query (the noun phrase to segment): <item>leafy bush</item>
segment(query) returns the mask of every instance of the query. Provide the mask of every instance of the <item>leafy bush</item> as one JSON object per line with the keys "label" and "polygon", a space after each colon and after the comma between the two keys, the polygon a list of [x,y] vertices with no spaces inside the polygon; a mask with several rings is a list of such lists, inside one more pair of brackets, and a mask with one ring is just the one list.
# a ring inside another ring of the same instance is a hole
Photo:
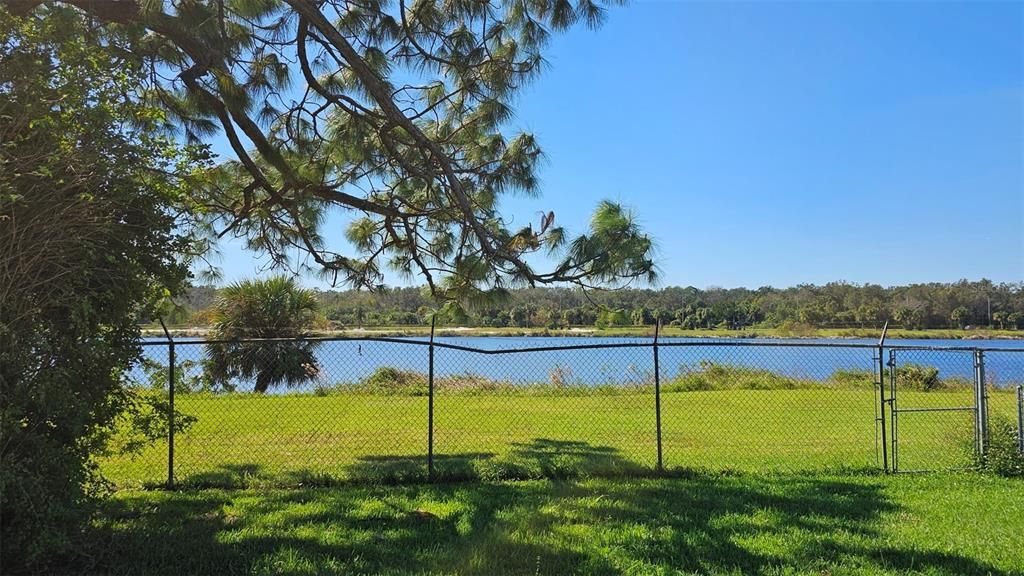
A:
{"label": "leafy bush", "polygon": [[[176,360],[176,369],[174,375],[176,393],[224,392],[233,392],[235,387],[229,382],[217,382],[211,379],[203,369],[204,361],[188,360]],[[142,371],[143,379],[132,379],[131,385],[152,390],[168,390],[169,369],[167,365],[149,358],[143,358],[138,365],[138,369]]]}
{"label": "leafy bush", "polygon": [[[498,380],[472,373],[438,376],[434,380],[435,392],[466,395],[495,394],[545,396],[576,396],[611,395],[633,392],[642,388],[646,385],[636,383],[589,385],[578,380],[570,382],[571,372],[557,366],[551,372],[556,374],[555,381],[518,383],[506,380]],[[393,395],[423,396],[428,394],[428,374],[391,367],[381,367],[357,383],[337,386],[331,391],[340,392]],[[323,395],[327,392],[315,391],[316,395]]]}
{"label": "leafy bush", "polygon": [[[429,393],[428,375],[420,372],[403,370],[392,367],[382,367],[349,389],[359,392],[400,395],[423,396]],[[470,373],[435,377],[435,391],[466,393],[526,391],[537,386],[516,386],[509,382],[499,381]]]}
{"label": "leafy bush", "polygon": [[939,378],[939,368],[910,363],[897,366],[896,370],[897,386],[906,389],[922,391],[934,391],[960,389],[972,386],[972,381],[961,378]]}
{"label": "leafy bush", "polygon": [[829,383],[838,387],[847,388],[854,388],[875,387],[877,375],[874,371],[870,370],[844,369],[838,369],[829,377]]}
{"label": "leafy bush", "polygon": [[698,370],[693,370],[687,366],[682,366],[678,375],[662,388],[670,392],[728,390],[782,390],[828,388],[849,389],[874,387],[876,376],[871,370],[841,369],[837,370],[824,380],[791,377],[768,370],[702,361]]}
{"label": "leafy bush", "polygon": [[1019,450],[1018,438],[1016,425],[1006,418],[998,417],[990,420],[990,433],[985,456],[975,456],[975,467],[980,471],[1007,477],[1024,478],[1024,455]]}
{"label": "leafy bush", "polygon": [[138,320],[156,315],[158,301],[180,287],[188,271],[180,256],[189,250],[187,213],[174,209],[182,182],[169,174],[195,165],[160,136],[158,113],[128,98],[143,69],[119,43],[122,37],[104,37],[75,10],[49,6],[31,18],[14,19],[0,6],[0,285],[0,477],[0,555],[5,573],[47,570],[47,564],[73,552],[97,497],[105,491],[93,458],[112,448],[106,444],[119,426],[140,427],[120,448],[136,448],[161,431],[158,405],[123,386],[124,370],[140,356]]}
{"label": "leafy bush", "polygon": [[393,367],[380,367],[369,376],[360,381],[355,388],[362,392],[401,395],[412,395],[416,396],[428,394],[428,375],[419,372],[403,370]]}
{"label": "leafy bush", "polygon": [[941,381],[938,376],[939,372],[937,368],[908,363],[897,366],[896,371],[896,377],[897,385],[909,389],[925,391],[940,389],[941,385]]}
{"label": "leafy bush", "polygon": [[[154,390],[134,388],[127,388],[124,411],[118,415],[113,424],[102,432],[104,438],[102,454],[139,454],[145,447],[168,437],[170,428],[170,403],[166,394]],[[174,429],[177,434],[185,432],[198,420],[195,416],[184,414],[176,408],[174,412]]]}
{"label": "leafy bush", "polygon": [[[825,380],[799,379],[767,370],[702,361],[697,370],[682,365],[677,376],[662,385],[664,392],[678,392],[724,390],[782,390],[824,388],[871,388],[874,384],[874,374],[870,371],[838,370]],[[570,369],[556,364],[549,372],[548,382],[518,383],[492,379],[471,373],[435,377],[435,391],[472,394],[493,393],[535,395],[580,395],[619,394],[652,387],[654,381],[644,373],[636,381],[613,384],[590,385],[575,377]],[[335,390],[365,393],[403,395],[426,395],[428,391],[428,375],[421,372],[403,370],[392,367],[381,367],[358,383],[339,387]]]}
{"label": "leafy bush", "polygon": [[684,365],[677,376],[663,388],[668,392],[724,390],[734,389],[757,390],[769,390],[810,388],[822,385],[811,381],[800,380],[773,372],[769,370],[734,366],[706,361],[701,361],[699,370],[691,371]]}

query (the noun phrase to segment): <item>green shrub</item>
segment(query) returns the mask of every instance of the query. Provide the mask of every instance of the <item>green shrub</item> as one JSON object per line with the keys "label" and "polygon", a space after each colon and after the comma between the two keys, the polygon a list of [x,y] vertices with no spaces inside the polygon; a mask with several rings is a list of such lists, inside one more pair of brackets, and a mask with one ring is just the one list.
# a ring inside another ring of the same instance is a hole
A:
{"label": "green shrub", "polygon": [[877,374],[871,370],[845,369],[837,369],[829,378],[829,383],[837,387],[846,388],[868,388],[876,386],[876,382]]}
{"label": "green shrub", "polygon": [[975,467],[980,471],[1006,477],[1024,478],[1024,455],[1019,451],[1018,436],[1016,425],[1006,418],[998,417],[990,420],[990,432],[985,456],[975,456]]}
{"label": "green shrub", "polygon": [[960,389],[970,387],[973,383],[969,380],[955,377],[943,379],[939,377],[939,368],[910,363],[897,366],[896,371],[897,386],[904,389],[923,391],[934,391]]}
{"label": "green shrub", "polygon": [[776,373],[769,370],[732,366],[725,364],[702,361],[699,370],[691,371],[685,366],[681,368],[680,373],[665,386],[665,391],[672,392],[742,389],[747,390],[769,390],[810,388],[823,385],[812,381],[801,380]]}
{"label": "green shrub", "polygon": [[[106,37],[76,9],[51,6],[29,18],[13,18],[0,6],[0,198],[0,474],[0,556],[3,573],[46,572],[51,564],[76,553],[76,545],[104,488],[94,461],[120,426],[143,426],[116,449],[133,449],[160,432],[160,406],[139,397],[123,383],[126,368],[140,357],[139,320],[154,317],[159,299],[180,287],[189,269],[180,256],[189,249],[187,214],[175,206],[182,183],[168,172],[195,166],[160,136],[154,111],[131,99],[145,70],[120,43],[125,37]],[[79,557],[76,572],[90,572]]]}
{"label": "green shrub", "polygon": [[363,379],[354,387],[356,391],[371,393],[420,396],[428,394],[428,375],[418,372],[384,366],[377,369],[369,376]]}
{"label": "green shrub", "polygon": [[783,390],[825,388],[849,389],[860,388],[873,388],[876,384],[876,375],[872,370],[840,369],[835,371],[827,379],[821,380],[791,377],[768,370],[701,361],[699,369],[695,370],[685,365],[681,367],[678,375],[665,385],[663,389],[670,392],[727,390]]}
{"label": "green shrub", "polygon": [[[578,379],[571,380],[572,374],[567,370],[556,366],[549,375],[553,381],[539,382],[515,382],[507,380],[499,380],[472,373],[438,376],[434,380],[435,391],[440,393],[468,395],[493,394],[535,396],[578,396],[611,395],[634,392],[646,388],[649,392],[653,383],[588,384]],[[317,395],[325,395],[329,393],[346,393],[421,396],[428,393],[428,374],[391,367],[380,367],[370,375],[355,383],[349,384],[339,384],[333,388],[313,391]]]}
{"label": "green shrub", "polygon": [[[204,368],[204,361],[186,360],[176,360],[174,376],[176,393],[230,392],[234,392],[234,387],[229,383],[218,383],[209,378]],[[167,365],[149,358],[142,358],[137,366],[137,370],[142,371],[142,378],[131,378],[129,384],[133,387],[138,387],[168,391],[169,369]]]}
{"label": "green shrub", "polygon": [[[146,447],[156,442],[167,438],[170,428],[170,421],[168,417],[170,410],[169,398],[166,394],[155,390],[135,388],[126,388],[124,410],[115,419],[110,427],[102,430],[102,453],[106,455],[119,454],[138,454]],[[186,414],[174,409],[174,429],[177,434],[186,432],[198,419],[194,416]]]}

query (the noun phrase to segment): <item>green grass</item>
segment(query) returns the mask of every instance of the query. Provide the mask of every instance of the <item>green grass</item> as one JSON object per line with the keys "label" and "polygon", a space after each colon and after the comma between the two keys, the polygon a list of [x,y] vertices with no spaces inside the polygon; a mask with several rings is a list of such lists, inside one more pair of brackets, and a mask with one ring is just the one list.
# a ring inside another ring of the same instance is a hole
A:
{"label": "green grass", "polygon": [[1024,573],[1024,514],[1024,483],[970,474],[884,476],[875,474],[718,474],[691,472],[667,478],[556,480],[398,486],[365,486],[288,490],[200,490],[185,493],[121,491],[109,501],[86,537],[83,558],[74,561],[77,572],[142,575],[215,574],[219,575],[408,574],[552,575],[571,574],[811,574],[815,575],[904,574],[955,575]]}
{"label": "green grass", "polygon": [[[974,474],[882,475],[876,470],[876,391],[868,385],[870,374],[843,371],[824,381],[805,381],[738,367],[709,365],[666,381],[661,401],[665,474],[653,473],[656,457],[654,398],[652,387],[509,386],[464,376],[439,380],[435,404],[435,460],[438,479],[475,478],[471,483],[409,483],[426,479],[427,405],[420,374],[385,371],[342,388],[304,395],[182,394],[176,408],[198,419],[176,442],[176,479],[191,491],[173,492],[122,489],[106,502],[86,534],[73,571],[106,574],[483,574],[872,574],[1023,574],[1024,482]],[[901,469],[967,466],[972,416],[968,412],[902,413],[898,446]],[[155,445],[136,458],[120,457],[103,461],[101,471],[121,487],[160,483],[166,476],[166,445]],[[973,394],[955,382],[935,381],[922,371],[919,386],[899,393],[901,408],[969,406]],[[1016,408],[1013,392],[991,391],[993,417],[1009,417]],[[242,489],[195,489],[212,485]]]}
{"label": "green grass", "polygon": [[[186,394],[177,396],[177,409],[198,419],[192,428],[176,438],[176,478],[183,484],[230,487],[317,484],[351,480],[396,480],[424,477],[427,445],[427,398],[420,396],[336,393],[280,396]],[[438,393],[435,402],[435,452],[438,477],[497,479],[610,475],[648,471],[656,462],[654,395],[650,388],[568,395]],[[666,467],[695,467],[749,471],[792,471],[876,468],[876,391],[854,387],[840,389],[720,390],[663,393],[662,398],[663,455]],[[971,414],[964,412],[905,414],[899,419],[899,463],[904,470],[967,465],[966,447],[971,435]],[[135,487],[166,480],[166,443],[159,443],[135,457],[122,456],[102,461],[100,470],[119,487]],[[906,391],[898,397],[901,407],[949,407],[970,405],[972,394],[964,389],[926,392]],[[1011,392],[992,392],[992,412],[1010,417],[1016,405]]]}

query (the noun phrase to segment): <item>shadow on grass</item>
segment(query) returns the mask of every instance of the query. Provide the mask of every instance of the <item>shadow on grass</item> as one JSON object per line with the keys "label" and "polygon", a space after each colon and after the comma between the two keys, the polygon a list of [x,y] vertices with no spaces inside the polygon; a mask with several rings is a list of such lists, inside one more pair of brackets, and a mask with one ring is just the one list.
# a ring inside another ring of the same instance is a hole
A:
{"label": "shadow on grass", "polygon": [[[278,470],[268,469],[256,464],[224,464],[215,469],[181,475],[177,484],[183,489],[214,488],[328,487],[352,484],[393,484],[474,480],[496,481],[501,480],[564,479],[590,477],[645,477],[662,475],[652,468],[622,457],[617,449],[579,441],[539,438],[527,443],[510,443],[511,450],[501,454],[490,452],[467,452],[455,454],[435,454],[433,458],[434,472],[432,478],[429,473],[426,455],[370,455],[357,458],[355,462],[345,467],[343,476],[337,476],[306,469]],[[163,488],[163,483],[147,485],[148,488]]]}
{"label": "shadow on grass", "polygon": [[[351,481],[361,483],[386,483],[391,484],[407,482],[424,482],[429,480],[427,458],[421,454],[414,456],[368,456],[360,457],[355,464],[348,467],[347,472]],[[435,478],[449,480],[464,480],[476,477],[475,464],[496,457],[492,452],[468,452],[459,454],[434,454],[433,461],[435,472]]]}
{"label": "shadow on grass", "polygon": [[[434,454],[434,481],[444,482],[470,480],[496,481],[501,480],[564,479],[585,477],[638,476],[651,476],[655,471],[622,457],[616,449],[604,446],[595,446],[585,442],[539,438],[527,443],[512,443],[510,452],[502,454],[487,452],[469,452],[457,454]],[[426,458],[422,456],[370,456],[361,458],[347,469],[349,481],[388,484],[429,481]]]}
{"label": "shadow on grass", "polygon": [[265,478],[262,466],[252,463],[244,464],[224,464],[213,470],[209,470],[193,474],[188,477],[185,487],[194,488],[219,487],[238,488],[250,485],[259,479]]}
{"label": "shadow on grass", "polygon": [[539,438],[527,443],[512,443],[510,452],[501,457],[482,462],[477,462],[475,467],[476,477],[487,480],[516,479],[564,479],[584,477],[608,477],[628,475],[634,477],[649,476],[655,473],[653,469],[622,457],[617,449],[606,446],[597,446],[580,441]]}
{"label": "shadow on grass", "polygon": [[[90,538],[89,552],[100,555],[82,571],[125,574],[349,574],[353,573],[560,574],[616,574],[624,572],[763,573],[912,571],[933,574],[1001,574],[995,567],[949,552],[902,548],[885,544],[877,531],[882,515],[901,512],[885,495],[881,481],[871,477],[838,479],[807,475],[777,476],[725,475],[681,471],[667,478],[405,485],[391,487],[359,485],[330,489],[132,493],[110,501]],[[528,471],[543,471],[553,475],[578,459],[599,460],[608,469],[634,467],[610,447],[539,439],[516,447],[514,462]],[[439,456],[438,465],[476,472],[496,459],[486,453]],[[395,468],[401,473],[423,461],[381,457],[366,459],[365,466]],[[259,469],[245,468],[247,473],[259,476]]]}

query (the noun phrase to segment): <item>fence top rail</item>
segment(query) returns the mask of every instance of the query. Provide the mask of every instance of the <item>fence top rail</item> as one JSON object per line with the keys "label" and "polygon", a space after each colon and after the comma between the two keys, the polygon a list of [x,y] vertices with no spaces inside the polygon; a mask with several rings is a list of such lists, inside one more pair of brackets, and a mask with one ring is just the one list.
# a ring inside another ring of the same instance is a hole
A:
{"label": "fence top rail", "polygon": [[831,348],[854,349],[869,349],[876,350],[880,347],[876,344],[860,342],[836,342],[802,341],[798,340],[790,341],[782,341],[774,340],[762,341],[755,339],[742,338],[731,341],[722,339],[716,340],[679,342],[667,341],[663,339],[658,342],[660,347],[736,347],[770,347],[793,348]]}
{"label": "fence top rail", "polygon": [[957,351],[964,352],[973,352],[977,351],[984,352],[1007,352],[1024,353],[1024,348],[994,347],[966,346],[938,346],[916,345],[887,345],[885,348],[898,351],[948,351],[953,352]]}
{"label": "fence top rail", "polygon": [[978,347],[977,350],[984,352],[994,352],[1001,353],[1005,352],[1018,353],[1024,353],[1024,348],[1018,348],[996,347]]}
{"label": "fence top rail", "polygon": [[[756,341],[752,339],[678,341],[659,339],[657,345],[661,347],[695,348],[708,347],[750,347],[848,349],[878,349],[878,345],[869,343]],[[217,344],[292,342],[327,342],[340,341],[363,342],[377,342],[423,346],[430,346],[431,342],[427,338],[418,339],[387,337],[359,336],[309,336],[302,337],[174,340],[174,344],[179,346]],[[486,349],[440,341],[434,339],[433,347],[459,351],[491,355],[537,352],[627,348],[652,348],[655,344],[654,339],[630,342],[613,342],[543,346],[533,346],[517,348]],[[143,346],[167,346],[172,342],[164,340],[147,340],[139,343]]]}
{"label": "fence top rail", "polygon": [[889,350],[898,351],[934,351],[957,352],[974,352],[978,348],[969,346],[939,346],[917,345],[888,345],[884,347]]}
{"label": "fence top rail", "polygon": [[[173,343],[179,346],[187,345],[257,343],[290,342],[324,342],[341,341],[364,342],[380,342],[431,347],[431,341],[383,337],[304,337],[302,338],[262,338],[190,340],[177,340]],[[618,342],[594,344],[496,349],[485,349],[442,342],[435,339],[433,343],[433,347],[482,354],[506,354],[524,352],[536,352],[566,350],[628,348],[649,348],[653,346],[653,342]],[[158,340],[141,342],[141,346],[169,346],[169,341]]]}

